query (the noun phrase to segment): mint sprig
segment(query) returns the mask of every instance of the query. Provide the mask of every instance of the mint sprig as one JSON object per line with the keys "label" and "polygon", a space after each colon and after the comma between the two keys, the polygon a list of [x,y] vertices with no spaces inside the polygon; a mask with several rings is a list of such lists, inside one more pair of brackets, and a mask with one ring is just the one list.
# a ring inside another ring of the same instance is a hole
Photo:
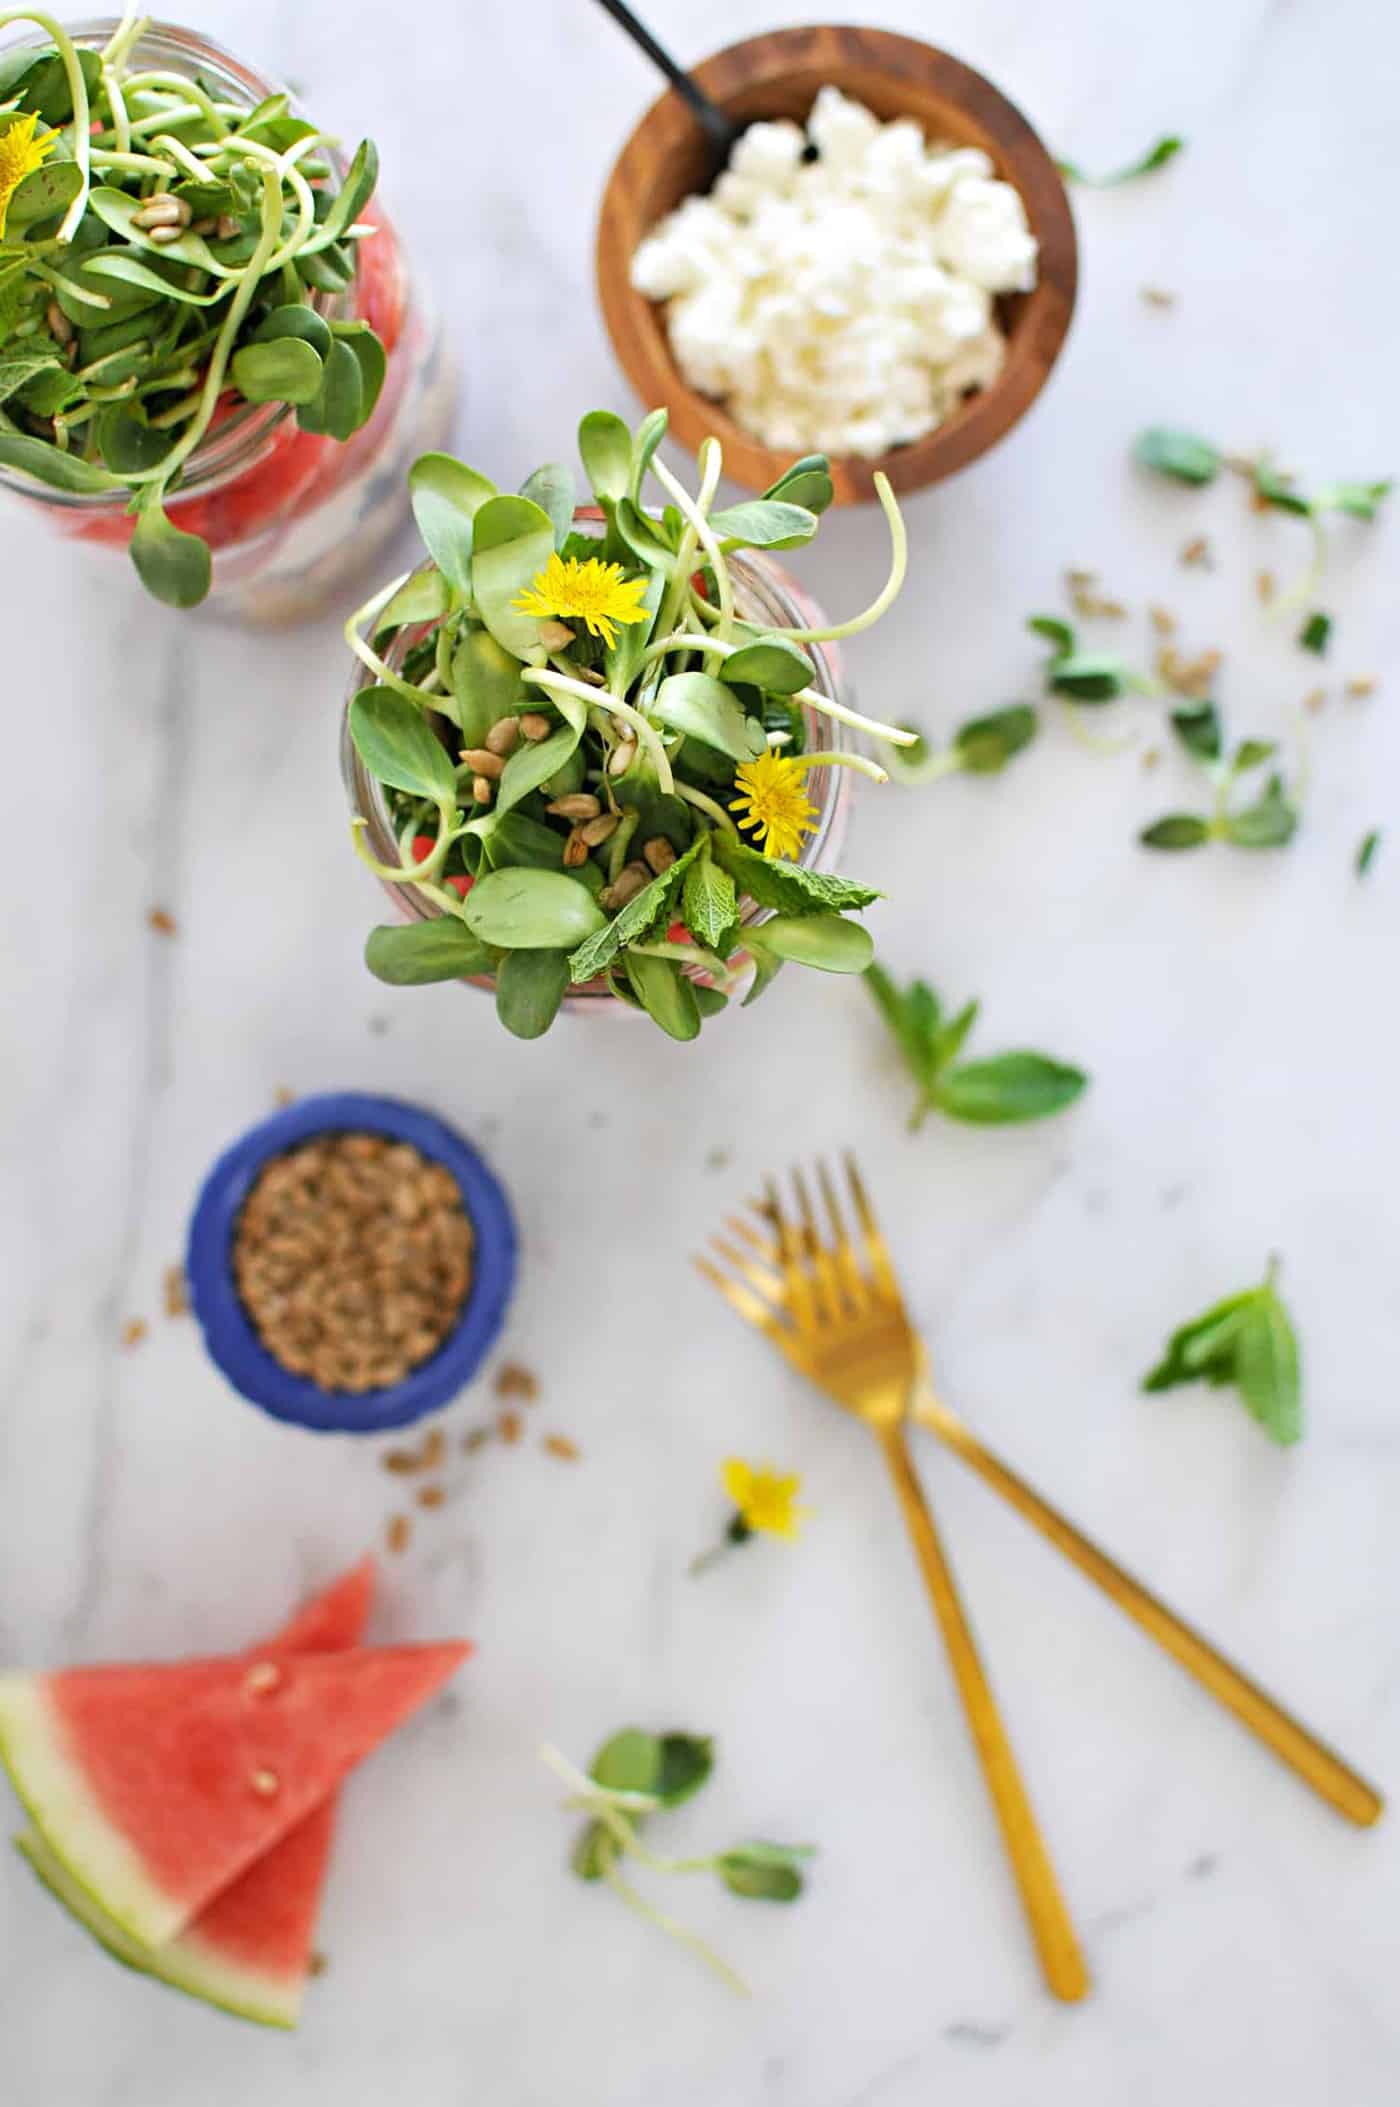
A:
{"label": "mint sprig", "polygon": [[1037,1052],[1018,1050],[963,1063],[957,1059],[977,1019],[980,1005],[974,1000],[949,1018],[931,986],[918,978],[902,990],[878,961],[865,969],[864,980],[920,1091],[909,1120],[911,1131],[918,1129],[931,1110],[970,1125],[1022,1124],[1054,1115],[1078,1099],[1089,1079],[1082,1070]]}
{"label": "mint sprig", "polygon": [[1143,1392],[1155,1393],[1202,1380],[1218,1387],[1235,1386],[1253,1417],[1276,1443],[1286,1446],[1298,1442],[1303,1432],[1299,1346],[1289,1314],[1276,1288],[1278,1261],[1271,1259],[1265,1279],[1259,1286],[1223,1299],[1170,1335],[1162,1360],[1142,1379]]}

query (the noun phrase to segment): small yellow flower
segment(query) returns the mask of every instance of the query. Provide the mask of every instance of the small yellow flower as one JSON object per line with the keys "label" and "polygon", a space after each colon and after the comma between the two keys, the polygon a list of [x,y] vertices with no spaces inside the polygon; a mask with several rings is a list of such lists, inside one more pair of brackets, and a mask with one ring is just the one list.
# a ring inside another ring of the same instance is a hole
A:
{"label": "small yellow flower", "polygon": [[724,1490],[735,1505],[746,1533],[767,1533],[789,1541],[795,1540],[810,1511],[796,1505],[801,1481],[798,1475],[779,1475],[768,1464],[753,1466],[739,1458],[728,1458],[723,1464],[721,1474]]}
{"label": "small yellow flower", "polygon": [[24,179],[40,167],[48,155],[58,143],[59,134],[54,130],[36,137],[37,113],[27,113],[15,120],[0,136],[0,239],[5,235],[7,214],[15,193]]}
{"label": "small yellow flower", "polygon": [[770,748],[752,761],[741,763],[736,772],[736,785],[743,794],[732,801],[729,808],[740,815],[740,826],[763,835],[763,851],[766,857],[796,859],[804,834],[815,831],[819,814],[806,797],[806,769],[800,760],[782,755]]}
{"label": "small yellow flower", "polygon": [[616,625],[631,625],[649,620],[648,611],[639,604],[648,584],[644,577],[628,578],[619,564],[593,559],[561,558],[557,552],[550,555],[546,568],[510,603],[515,610],[544,619],[579,620],[610,649],[616,642]]}

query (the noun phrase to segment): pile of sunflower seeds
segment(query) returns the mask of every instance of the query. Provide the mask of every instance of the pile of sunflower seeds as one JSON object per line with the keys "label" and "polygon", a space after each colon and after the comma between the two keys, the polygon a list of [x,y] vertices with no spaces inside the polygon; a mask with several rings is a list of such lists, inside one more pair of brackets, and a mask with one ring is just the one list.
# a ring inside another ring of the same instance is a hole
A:
{"label": "pile of sunflower seeds", "polygon": [[473,1236],[454,1177],[410,1146],[367,1133],[342,1133],[311,1140],[267,1164],[245,1202],[234,1237],[233,1264],[237,1287],[262,1344],[282,1366],[328,1390],[358,1393],[395,1384],[435,1352],[456,1322],[470,1283]]}

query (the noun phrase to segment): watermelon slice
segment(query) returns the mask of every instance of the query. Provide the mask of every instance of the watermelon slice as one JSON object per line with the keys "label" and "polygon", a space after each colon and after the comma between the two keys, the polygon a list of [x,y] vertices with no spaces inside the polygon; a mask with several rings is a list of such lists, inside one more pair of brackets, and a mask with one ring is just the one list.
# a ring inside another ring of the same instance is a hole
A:
{"label": "watermelon slice", "polygon": [[[116,1958],[202,2000],[262,2024],[294,2028],[299,2017],[335,1825],[337,1796],[332,1795],[210,1902],[190,1926],[167,1945],[155,1950],[140,1947],[73,1879],[36,1829],[16,1837],[15,1844],[39,1879]],[[260,1651],[267,1656],[338,1650],[354,1646],[363,1636],[375,1585],[374,1561],[367,1558],[309,1603]]]}
{"label": "watermelon slice", "polygon": [[346,1774],[452,1676],[470,1650],[462,1643],[274,1657],[232,1657],[156,1666],[116,1666],[0,1678],[0,1753],[33,1823],[72,1881],[91,1895],[122,1931],[145,1947],[160,1947],[184,1931],[209,1903],[326,1799]]}

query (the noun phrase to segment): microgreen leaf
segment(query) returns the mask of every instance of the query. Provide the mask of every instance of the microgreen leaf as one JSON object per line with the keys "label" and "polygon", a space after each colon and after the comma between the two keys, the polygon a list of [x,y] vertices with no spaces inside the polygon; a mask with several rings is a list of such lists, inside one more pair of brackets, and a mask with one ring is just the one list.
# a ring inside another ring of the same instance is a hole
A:
{"label": "microgreen leaf", "polygon": [[[376,630],[381,635],[403,626],[435,621],[448,610],[450,589],[444,575],[431,563],[413,574],[376,616]],[[469,743],[478,744],[479,740],[472,738]]]}
{"label": "microgreen leaf", "polygon": [[569,981],[567,949],[515,949],[507,952],[496,971],[496,1008],[499,1021],[515,1038],[530,1040],[543,1036],[555,1019]]}
{"label": "microgreen leaf", "polygon": [[712,853],[734,879],[738,888],[759,906],[772,908],[788,916],[856,910],[866,907],[883,896],[877,890],[837,876],[812,871],[802,866],[767,858],[732,835],[717,832],[712,838]]}
{"label": "microgreen leaf", "polygon": [[639,503],[641,487],[668,425],[668,412],[662,407],[651,411],[639,424],[632,443],[632,454],[627,493],[634,506]]}
{"label": "microgreen leaf", "polygon": [[1156,140],[1145,152],[1133,161],[1113,171],[1100,175],[1090,174],[1074,161],[1060,160],[1055,164],[1064,178],[1089,187],[1115,187],[1137,179],[1168,165],[1187,144],[1181,135],[1165,135]]}
{"label": "microgreen leaf", "polygon": [[[343,183],[301,254],[310,255],[329,247],[341,238],[371,199],[378,181],[379,163],[377,150],[371,141],[363,139],[358,146],[349,166]],[[292,142],[283,136],[283,144],[277,149],[282,152]]]}
{"label": "microgreen leaf", "polygon": [[610,1737],[598,1751],[589,1767],[589,1775],[599,1784],[611,1791],[654,1794],[662,1763],[662,1745],[659,1737],[640,1729],[626,1727]]}
{"label": "microgreen leaf", "polygon": [[701,1028],[701,1020],[693,986],[673,961],[628,948],[623,955],[625,971],[634,993],[654,1022],[672,1039],[686,1043],[697,1037]]}
{"label": "microgreen leaf", "polygon": [[1381,504],[1394,488],[1393,481],[1389,478],[1366,483],[1344,482],[1324,487],[1313,501],[1312,509],[1319,512],[1336,511],[1366,521],[1373,521]]}
{"label": "microgreen leaf", "polygon": [[333,424],[327,426],[335,438],[347,438],[374,414],[387,372],[387,356],[383,343],[366,321],[332,323],[332,331],[335,343],[348,349],[355,359],[359,374],[358,423],[343,431]]}
{"label": "microgreen leaf", "polygon": [[1362,877],[1369,871],[1381,844],[1382,836],[1380,829],[1371,829],[1362,839],[1357,850],[1355,860],[1355,869],[1357,877]]}
{"label": "microgreen leaf", "polygon": [[1116,655],[1100,652],[1081,652],[1054,659],[1046,672],[1049,689],[1083,703],[1101,704],[1118,698],[1131,689],[1141,690],[1144,684]]}
{"label": "microgreen leaf", "polygon": [[1294,488],[1292,478],[1277,473],[1262,460],[1254,463],[1252,472],[1256,496],[1267,505],[1304,517],[1308,517],[1313,508],[1309,500]]}
{"label": "microgreen leaf", "polygon": [[7,431],[0,431],[0,464],[17,470],[52,488],[80,495],[104,493],[123,488],[122,479],[75,454],[62,452],[39,439]]}
{"label": "microgreen leaf", "polygon": [[963,770],[977,774],[991,774],[1002,770],[1012,757],[1031,743],[1038,729],[1036,712],[1030,705],[1016,704],[963,723],[953,734],[953,746]]}
{"label": "microgreen leaf", "polygon": [[687,927],[698,942],[723,954],[723,948],[737,924],[737,894],[733,877],[707,855],[702,855],[687,870],[682,897],[682,915]]}
{"label": "microgreen leaf", "polygon": [[378,980],[394,986],[410,986],[466,978],[492,971],[497,954],[484,945],[454,913],[421,922],[380,926],[371,931],[365,947],[365,964]]}
{"label": "microgreen leaf", "polygon": [[582,418],[578,431],[578,450],[589,483],[600,505],[610,507],[629,495],[632,478],[633,438],[622,418],[608,411],[591,411]]}
{"label": "microgreen leaf", "polygon": [[297,415],[299,426],[310,434],[329,436],[344,442],[361,427],[367,415],[363,377],[360,362],[350,344],[337,336],[324,363],[322,384],[319,393],[298,405]]}
{"label": "microgreen leaf", "polygon": [[780,500],[800,506],[811,512],[819,515],[831,505],[834,497],[834,488],[827,455],[814,453],[802,457],[791,465],[762,495],[765,499]]}
{"label": "microgreen leaf", "polygon": [[1223,465],[1223,457],[1215,444],[1192,433],[1164,426],[1153,426],[1144,430],[1135,442],[1133,453],[1138,463],[1148,469],[1194,486],[1206,485],[1214,480]]}
{"label": "microgreen leaf", "polygon": [[730,655],[723,663],[723,676],[726,683],[751,685],[786,697],[811,684],[816,671],[807,655],[796,646],[780,638],[758,638]]}
{"label": "microgreen leaf", "polygon": [[471,589],[483,620],[503,647],[521,659],[540,653],[538,619],[511,604],[544,569],[554,549],[554,527],[547,513],[526,498],[502,494],[487,498],[473,517]]}
{"label": "microgreen leaf", "polygon": [[[317,310],[305,302],[292,302],[278,307],[266,315],[253,334],[252,343],[259,344],[272,342],[287,338],[297,338],[307,342],[323,361],[329,354],[333,340],[330,325]],[[95,259],[92,268],[102,259]]]}
{"label": "microgreen leaf", "polygon": [[1155,1393],[1203,1379],[1221,1387],[1233,1383],[1253,1416],[1276,1443],[1290,1445],[1300,1439],[1303,1429],[1298,1343],[1292,1324],[1275,1284],[1276,1268],[1272,1262],[1264,1282],[1258,1287],[1227,1298],[1172,1334],[1161,1362],[1143,1378],[1142,1389]]}
{"label": "microgreen leaf", "polygon": [[714,1767],[714,1744],[712,1738],[674,1731],[660,1737],[660,1762],[651,1788],[664,1807],[675,1807],[694,1797],[708,1781]]}
{"label": "microgreen leaf", "polygon": [[1301,629],[1298,638],[1300,647],[1320,656],[1325,654],[1328,646],[1332,624],[1331,617],[1322,611],[1316,611],[1308,616]]}
{"label": "microgreen leaf", "polygon": [[1267,848],[1284,846],[1291,840],[1298,826],[1298,813],[1285,794],[1281,778],[1276,775],[1271,777],[1265,791],[1256,803],[1226,818],[1224,825],[1226,836],[1236,846],[1248,848]]}
{"label": "microgreen leaf", "polygon": [[555,548],[560,550],[572,529],[576,499],[574,473],[565,463],[548,463],[535,470],[521,487],[521,495],[539,506],[549,518],[553,528]]}
{"label": "microgreen leaf", "polygon": [[1077,1100],[1089,1080],[1082,1070],[1036,1053],[1017,1051],[947,1069],[939,1074],[933,1092],[936,1107],[952,1118],[973,1124],[1001,1124],[1029,1122],[1053,1115]]}
{"label": "microgreen leaf", "polygon": [[750,933],[750,944],[764,948],[784,960],[836,973],[863,973],[873,958],[873,941],[867,928],[836,913],[806,913],[795,916],[772,916]]}
{"label": "microgreen leaf", "polygon": [[566,872],[522,867],[495,868],[479,880],[462,904],[465,923],[483,942],[509,950],[572,950],[606,926],[604,914],[588,887]]}
{"label": "microgreen leaf", "polygon": [[1182,702],[1171,710],[1170,719],[1173,729],[1188,752],[1203,762],[1214,763],[1220,759],[1223,748],[1223,730],[1219,713],[1214,703],[1207,700]]}
{"label": "microgreen leaf", "polygon": [[327,371],[313,346],[297,336],[285,336],[276,340],[249,344],[236,353],[229,370],[232,381],[247,401],[256,403],[279,401],[302,405],[312,403],[321,392]]}
{"label": "microgreen leaf", "polygon": [[1175,851],[1194,848],[1207,842],[1211,837],[1211,823],[1198,815],[1176,813],[1167,815],[1144,828],[1137,837],[1142,845],[1159,850]]}
{"label": "microgreen leaf", "polygon": [[744,713],[731,689],[723,681],[704,673],[692,671],[669,675],[660,685],[650,712],[659,723],[702,741],[740,763],[753,759],[765,750],[766,738],[762,724]]}
{"label": "microgreen leaf", "polygon": [[1066,657],[1074,652],[1076,644],[1075,632],[1069,623],[1056,616],[1040,614],[1027,617],[1027,629],[1049,641],[1054,645],[1057,657]]}
{"label": "microgreen leaf", "polygon": [[1277,742],[1254,739],[1244,739],[1238,744],[1230,764],[1232,776],[1238,776],[1260,765],[1272,757],[1277,750]]}
{"label": "microgreen leaf", "polygon": [[[492,726],[506,716],[516,715],[527,706],[520,662],[484,628],[472,628],[462,635],[451,656],[451,679],[457,719],[465,747],[481,747]],[[559,763],[556,756],[566,757],[572,746],[553,747],[541,773],[534,770],[530,790],[547,780]],[[534,749],[526,748],[510,758],[521,763],[512,777],[512,803],[529,792],[519,788],[527,754]]]}
{"label": "microgreen leaf", "polygon": [[722,542],[732,545],[768,549],[786,549],[802,545],[814,537],[818,528],[817,515],[805,507],[785,500],[760,498],[743,501],[710,515],[710,526]]}
{"label": "microgreen leaf", "polygon": [[518,747],[508,760],[497,788],[494,809],[495,816],[504,815],[534,791],[550,783],[560,769],[570,761],[578,746],[581,726],[573,721],[564,724],[542,741]]}
{"label": "microgreen leaf", "polygon": [[349,720],[350,735],[364,765],[381,783],[449,809],[457,799],[455,771],[450,757],[428,722],[424,710],[393,689],[372,686],[360,689],[350,705]]}
{"label": "microgreen leaf", "polygon": [[199,537],[176,528],[164,512],[160,487],[154,485],[142,499],[130,545],[130,555],[144,586],[156,598],[169,606],[185,609],[199,604],[208,594],[212,569],[209,545]]}
{"label": "microgreen leaf", "polygon": [[747,1899],[758,1899],[785,1903],[795,1900],[802,1892],[803,1878],[799,1861],[808,1854],[799,1847],[786,1847],[760,1843],[749,1843],[737,1846],[722,1854],[717,1862],[717,1870],[726,1887],[733,1893]]}
{"label": "microgreen leaf", "polygon": [[413,463],[408,478],[415,521],[429,553],[456,590],[465,597],[471,590],[472,523],[482,504],[497,494],[495,485],[461,461],[441,452],[423,454]]}

